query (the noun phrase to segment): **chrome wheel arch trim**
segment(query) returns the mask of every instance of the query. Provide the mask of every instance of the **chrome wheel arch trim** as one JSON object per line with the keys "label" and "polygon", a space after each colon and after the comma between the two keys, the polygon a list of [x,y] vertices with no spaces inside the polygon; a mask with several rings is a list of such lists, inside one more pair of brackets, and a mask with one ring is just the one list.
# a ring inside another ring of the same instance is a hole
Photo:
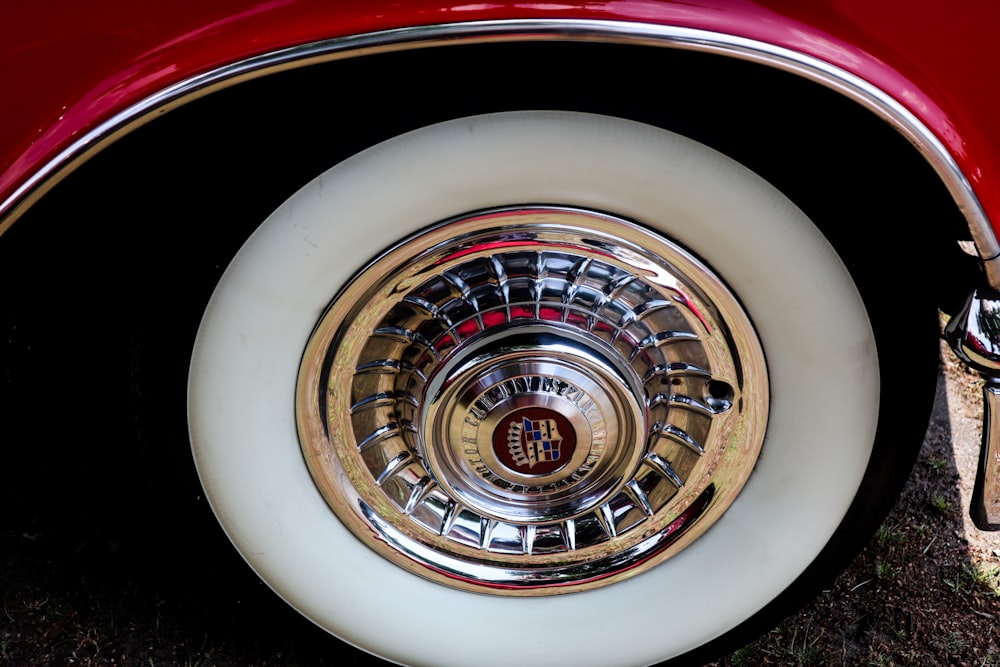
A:
{"label": "chrome wheel arch trim", "polygon": [[232,85],[288,69],[364,55],[447,45],[464,45],[497,41],[577,41],[652,46],[717,54],[761,64],[797,75],[840,93],[883,119],[909,140],[938,174],[966,219],[991,285],[1000,289],[1000,245],[976,193],[947,148],[921,120],[887,92],[844,69],[812,56],[757,40],[701,29],[611,20],[559,19],[517,19],[441,24],[403,28],[323,40],[255,56],[177,82],[115,114],[77,139],[34,173],[0,204],[0,235],[7,230],[17,218],[67,174],[113,141],[176,107]]}

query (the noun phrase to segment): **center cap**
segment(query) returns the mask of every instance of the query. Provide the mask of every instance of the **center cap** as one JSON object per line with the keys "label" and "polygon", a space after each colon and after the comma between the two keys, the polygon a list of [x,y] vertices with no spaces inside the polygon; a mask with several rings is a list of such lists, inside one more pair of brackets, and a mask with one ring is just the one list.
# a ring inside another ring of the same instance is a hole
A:
{"label": "center cap", "polygon": [[[498,488],[506,498],[512,492],[526,496],[539,497],[582,482],[591,472],[605,450],[607,437],[606,418],[595,401],[581,389],[567,382],[548,377],[528,375],[510,378],[493,387],[473,403],[462,422],[461,437],[466,444],[476,443],[476,448],[469,447],[464,450],[469,463],[485,481]],[[502,397],[500,401],[492,403],[496,396]]]}
{"label": "center cap", "polygon": [[630,478],[642,449],[639,434],[645,433],[645,424],[627,373],[610,363],[599,342],[565,336],[552,324],[543,331],[509,332],[473,347],[473,352],[429,380],[418,446],[438,481],[466,505],[492,517],[522,521],[537,521],[571,517],[598,505]]}
{"label": "center cap", "polygon": [[[506,380],[493,387],[473,403],[462,424],[462,442],[478,444],[474,453],[471,447],[465,451],[469,461],[484,479],[501,489],[529,495],[545,494],[581,482],[593,469],[606,448],[607,430],[604,415],[597,404],[581,389],[567,382],[548,377],[521,376]],[[503,399],[493,404],[493,398],[499,395]]]}
{"label": "center cap", "polygon": [[522,475],[537,476],[545,475],[564,468],[575,452],[576,438],[575,430],[566,418],[554,410],[539,406],[517,410],[503,418],[493,434],[493,455],[507,471]]}

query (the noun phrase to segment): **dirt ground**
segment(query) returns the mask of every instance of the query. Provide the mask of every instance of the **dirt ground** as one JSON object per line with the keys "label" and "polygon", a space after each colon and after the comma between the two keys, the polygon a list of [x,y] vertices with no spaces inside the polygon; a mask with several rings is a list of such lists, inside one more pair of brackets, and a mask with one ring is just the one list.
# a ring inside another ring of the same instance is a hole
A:
{"label": "dirt ground", "polygon": [[[163,499],[159,504],[143,505],[115,520],[101,510],[128,501],[127,488],[114,472],[95,465],[83,487],[60,483],[23,501],[28,483],[7,470],[0,552],[0,664],[15,666],[270,666],[369,665],[384,664],[347,648],[298,617],[256,580],[227,544],[190,478],[176,479],[144,495]],[[944,368],[935,412],[919,460],[902,499],[866,549],[832,587],[802,611],[754,643],[715,663],[715,667],[761,665],[1000,666],[1000,534],[979,532],[966,516],[978,457],[981,380],[965,371],[944,348]],[[98,488],[109,504],[79,509],[72,488]]]}

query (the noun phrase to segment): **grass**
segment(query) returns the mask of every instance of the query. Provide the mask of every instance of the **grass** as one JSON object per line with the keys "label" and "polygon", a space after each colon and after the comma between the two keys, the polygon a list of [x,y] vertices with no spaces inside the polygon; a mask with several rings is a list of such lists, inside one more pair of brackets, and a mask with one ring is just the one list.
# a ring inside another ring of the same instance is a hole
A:
{"label": "grass", "polygon": [[894,566],[891,562],[883,561],[876,561],[874,568],[875,574],[879,579],[890,579],[895,577],[900,572],[899,568]]}
{"label": "grass", "polygon": [[933,494],[930,499],[930,504],[933,509],[940,514],[949,516],[955,514],[956,510],[952,503],[942,494]]}
{"label": "grass", "polygon": [[939,472],[947,470],[950,466],[948,461],[943,458],[931,457],[927,459],[926,464],[932,471]]}
{"label": "grass", "polygon": [[730,655],[731,666],[736,667],[754,667],[758,665],[786,665],[798,667],[818,667],[827,664],[828,648],[823,641],[824,633],[822,628],[818,634],[810,636],[811,624],[804,627],[783,625],[754,642]]}
{"label": "grass", "polygon": [[941,637],[937,637],[931,640],[932,646],[948,654],[952,654],[965,649],[969,646],[968,641],[961,632],[956,631],[952,631]]}
{"label": "grass", "polygon": [[976,563],[967,563],[963,566],[963,570],[976,586],[980,592],[996,597],[1000,597],[1000,566],[994,564]]}
{"label": "grass", "polygon": [[994,597],[1000,597],[1000,566],[992,564],[976,563],[964,563],[953,576],[942,579],[949,590],[954,593],[974,593],[983,594]]}
{"label": "grass", "polygon": [[971,578],[966,574],[964,569],[960,569],[954,576],[943,578],[944,583],[950,591],[956,594],[960,594],[970,591]]}
{"label": "grass", "polygon": [[904,531],[896,525],[884,524],[879,527],[876,533],[875,538],[876,544],[881,547],[890,547],[902,543],[905,539]]}

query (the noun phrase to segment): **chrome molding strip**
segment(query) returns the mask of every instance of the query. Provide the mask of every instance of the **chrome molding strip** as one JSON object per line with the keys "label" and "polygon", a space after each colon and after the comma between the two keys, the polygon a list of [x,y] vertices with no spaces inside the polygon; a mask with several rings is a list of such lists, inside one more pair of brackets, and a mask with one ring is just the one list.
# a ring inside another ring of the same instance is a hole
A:
{"label": "chrome molding strip", "polygon": [[468,44],[495,41],[518,41],[567,40],[668,47],[723,55],[763,64],[801,76],[837,91],[865,107],[900,131],[935,169],[966,218],[992,287],[1000,288],[1000,245],[983,209],[970,184],[943,143],[917,117],[886,92],[848,72],[817,58],[763,42],[699,29],[604,20],[546,19],[490,21],[432,25],[324,40],[247,59],[179,82],[116,114],[78,139],[32,176],[0,205],[0,234],[63,176],[99,149],[156,116],[216,90],[277,71],[356,56],[434,46]]}

